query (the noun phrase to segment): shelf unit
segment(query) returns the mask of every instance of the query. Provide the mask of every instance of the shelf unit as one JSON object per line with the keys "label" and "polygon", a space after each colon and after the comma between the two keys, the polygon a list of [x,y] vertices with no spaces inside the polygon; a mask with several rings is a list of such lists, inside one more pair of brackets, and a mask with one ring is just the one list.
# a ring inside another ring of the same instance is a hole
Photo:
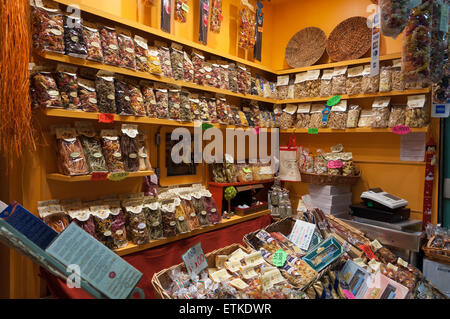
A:
{"label": "shelf unit", "polygon": [[[49,173],[51,174],[47,174],[47,179],[49,180],[65,182],[75,182],[92,181],[92,175],[69,176],[57,173]],[[153,170],[147,170],[149,171],[129,172],[129,173],[126,177],[126,179],[131,178],[147,176],[155,174]],[[112,180],[106,179],[106,181],[110,181]]]}
{"label": "shelf unit", "polygon": [[239,216],[235,215],[227,219],[223,219],[220,223],[200,228],[187,233],[177,235],[173,237],[150,241],[149,243],[142,245],[136,245],[131,243],[126,247],[115,250],[115,251],[119,256],[123,256],[151,248],[159,246],[176,241],[192,237],[200,234],[219,229],[239,223],[253,219],[270,214],[270,210],[266,210],[254,213],[243,216]]}
{"label": "shelf unit", "polygon": [[[395,134],[392,132],[392,128],[349,128],[341,130],[337,129],[323,128],[318,128],[318,134],[327,133],[390,133]],[[291,133],[300,134],[309,134],[313,135],[315,134],[308,133],[308,129],[288,129],[286,130],[280,130],[280,134],[287,134]],[[429,131],[429,127],[427,126],[422,128],[411,128],[411,132],[425,132],[425,133]]]}

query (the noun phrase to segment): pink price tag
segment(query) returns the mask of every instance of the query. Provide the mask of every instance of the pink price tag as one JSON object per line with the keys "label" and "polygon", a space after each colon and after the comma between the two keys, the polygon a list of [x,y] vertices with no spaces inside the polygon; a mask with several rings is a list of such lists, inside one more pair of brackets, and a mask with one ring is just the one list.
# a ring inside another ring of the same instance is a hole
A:
{"label": "pink price tag", "polygon": [[342,168],[343,164],[341,161],[337,160],[332,160],[327,163],[327,167],[331,169],[335,169]]}
{"label": "pink price tag", "polygon": [[405,135],[409,133],[410,133],[411,130],[409,126],[404,125],[400,125],[392,128],[392,132],[399,135]]}
{"label": "pink price tag", "polygon": [[203,8],[205,11],[209,11],[209,5],[205,3],[203,3]]}
{"label": "pink price tag", "polygon": [[113,123],[114,121],[114,114],[102,113],[100,113],[99,116],[99,123]]}
{"label": "pink price tag", "polygon": [[345,289],[342,289],[343,292],[347,299],[356,299],[354,295],[349,291]]}

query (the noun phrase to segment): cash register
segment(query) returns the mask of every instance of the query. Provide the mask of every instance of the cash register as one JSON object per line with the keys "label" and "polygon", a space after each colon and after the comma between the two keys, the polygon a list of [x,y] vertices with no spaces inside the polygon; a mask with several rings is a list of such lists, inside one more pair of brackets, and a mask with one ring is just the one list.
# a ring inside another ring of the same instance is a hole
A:
{"label": "cash register", "polygon": [[350,215],[362,218],[391,223],[398,223],[409,219],[410,215],[410,209],[405,207],[408,205],[408,201],[386,192],[379,188],[373,188],[366,191],[361,194],[361,198],[364,203],[350,206]]}

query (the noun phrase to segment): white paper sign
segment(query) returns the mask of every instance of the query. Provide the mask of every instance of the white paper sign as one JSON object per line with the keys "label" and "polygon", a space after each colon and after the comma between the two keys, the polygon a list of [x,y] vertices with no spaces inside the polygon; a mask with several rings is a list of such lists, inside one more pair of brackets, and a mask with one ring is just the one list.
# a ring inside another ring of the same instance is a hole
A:
{"label": "white paper sign", "polygon": [[315,228],[315,224],[310,223],[299,220],[297,220],[290,235],[289,234],[289,239],[303,250],[307,251],[309,247]]}
{"label": "white paper sign", "polygon": [[201,246],[200,242],[195,245],[186,251],[187,252],[182,255],[182,260],[183,260],[185,264],[189,274],[194,274],[198,275],[200,272],[208,267],[208,264],[206,260],[205,255]]}
{"label": "white paper sign", "polygon": [[401,136],[401,152],[400,156],[402,161],[424,161],[426,142],[426,133],[409,133],[409,134]]}

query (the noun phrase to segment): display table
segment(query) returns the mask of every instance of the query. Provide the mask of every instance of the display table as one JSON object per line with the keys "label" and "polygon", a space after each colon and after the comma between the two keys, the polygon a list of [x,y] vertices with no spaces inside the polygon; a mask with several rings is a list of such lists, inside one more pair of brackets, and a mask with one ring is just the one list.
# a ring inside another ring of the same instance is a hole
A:
{"label": "display table", "polygon": [[[144,274],[138,286],[145,291],[146,298],[153,299],[155,297],[151,280],[154,274],[164,269],[182,262],[181,255],[188,249],[200,241],[205,253],[236,243],[243,244],[242,238],[246,234],[265,227],[271,223],[272,219],[270,215],[265,215],[260,217],[227,227],[213,231],[204,233],[185,239],[169,243],[165,245],[131,254],[122,258]],[[52,296],[56,298],[64,298],[77,299],[92,298],[89,294],[80,289],[74,288],[68,288],[64,281],[52,275],[41,268],[40,275],[46,282],[50,291]]]}

